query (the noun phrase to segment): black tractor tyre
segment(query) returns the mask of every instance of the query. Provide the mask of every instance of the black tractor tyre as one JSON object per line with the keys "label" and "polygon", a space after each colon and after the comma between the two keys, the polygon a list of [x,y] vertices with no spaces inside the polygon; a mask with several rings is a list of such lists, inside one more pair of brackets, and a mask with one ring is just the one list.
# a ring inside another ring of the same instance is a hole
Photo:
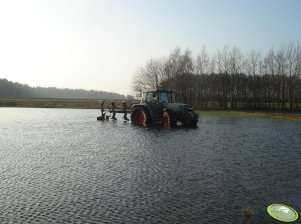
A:
{"label": "black tractor tyre", "polygon": [[190,126],[190,127],[194,127],[193,128],[198,126],[197,123],[199,122],[196,121],[194,122],[192,122]]}
{"label": "black tractor tyre", "polygon": [[195,116],[193,112],[188,112],[185,114],[185,118],[183,124],[184,127],[197,127],[197,125],[198,121],[195,118]]}

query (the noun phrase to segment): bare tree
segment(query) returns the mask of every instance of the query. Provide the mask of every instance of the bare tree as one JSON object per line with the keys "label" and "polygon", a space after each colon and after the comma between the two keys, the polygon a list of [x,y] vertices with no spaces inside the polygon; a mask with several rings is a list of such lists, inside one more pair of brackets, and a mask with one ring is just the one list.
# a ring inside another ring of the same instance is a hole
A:
{"label": "bare tree", "polygon": [[210,68],[210,59],[206,49],[204,45],[201,50],[197,56],[195,70],[195,74],[198,75],[198,76],[195,81],[196,89],[196,95],[195,104],[200,104],[202,100],[203,84],[204,76],[205,74],[209,74],[211,69]]}
{"label": "bare tree", "polygon": [[167,82],[166,86],[169,88],[174,89],[176,88],[175,83],[175,79],[180,76],[181,73],[180,68],[181,54],[181,50],[178,46],[178,48],[174,49],[168,58],[165,64],[165,69],[164,67],[166,78],[166,82]]}
{"label": "bare tree", "polygon": [[216,54],[216,59],[215,59],[217,67],[218,74],[219,73],[229,73],[229,61],[230,63],[229,56],[229,48],[230,47],[226,46],[221,50],[218,50]]}
{"label": "bare tree", "polygon": [[239,74],[243,72],[244,64],[243,58],[244,58],[242,53],[237,47],[233,47],[229,53],[229,58],[228,56],[229,63],[228,61],[229,67],[229,73],[232,74]]}
{"label": "bare tree", "polygon": [[276,87],[274,84],[274,80],[276,80],[276,76],[275,78],[276,73],[276,69],[275,52],[273,48],[271,48],[268,52],[264,59],[263,63],[264,73],[266,76],[265,82],[267,91],[267,97],[268,109],[274,109],[274,103],[276,99]]}
{"label": "bare tree", "polygon": [[286,79],[284,79],[285,74],[287,66],[287,63],[285,55],[285,49],[283,45],[278,51],[275,58],[276,63],[277,75],[277,91],[278,95],[277,100],[278,104],[278,108],[279,110],[281,104],[281,109],[284,110],[285,108],[285,87],[286,87],[284,82],[285,82]]}
{"label": "bare tree", "polygon": [[253,77],[249,79],[250,83],[249,84],[250,90],[250,94],[251,94],[250,98],[254,99],[251,101],[250,99],[250,105],[252,101],[253,101],[253,106],[249,105],[251,106],[249,107],[255,107],[253,108],[258,109],[260,102],[260,93],[262,88],[261,87],[262,81],[261,83],[261,78],[258,76],[260,72],[261,58],[260,52],[254,51],[256,50],[251,50],[247,55],[245,59],[245,73],[248,75],[252,75]]}
{"label": "bare tree", "polygon": [[299,112],[300,111],[301,105],[300,106],[301,102],[301,46],[299,42],[296,46],[296,66],[294,70],[294,72],[296,80],[296,99],[296,108]]}
{"label": "bare tree", "polygon": [[209,63],[209,70],[208,74],[212,74],[217,73],[216,68],[216,58],[214,57],[212,57]]}
{"label": "bare tree", "polygon": [[206,48],[203,46],[197,57],[195,69],[195,73],[199,75],[206,74],[208,74],[210,69],[209,68],[210,63],[210,59],[208,54]]}
{"label": "bare tree", "polygon": [[243,56],[241,52],[237,47],[234,47],[229,51],[228,56],[228,62],[227,62],[230,75],[230,90],[231,104],[231,108],[235,109],[237,108],[238,98],[238,89],[241,87],[237,84],[239,83],[239,78],[240,78],[239,74],[242,73],[243,65]]}
{"label": "bare tree", "polygon": [[296,89],[292,86],[297,84],[295,83],[293,83],[293,78],[294,74],[293,74],[298,62],[297,59],[298,48],[297,48],[295,43],[294,42],[290,42],[287,46],[286,50],[286,54],[288,69],[289,80],[288,85],[289,98],[290,110],[294,109],[293,108],[293,105],[294,89]]}
{"label": "bare tree", "polygon": [[145,67],[140,67],[140,68],[134,78],[134,83],[133,87],[135,91],[140,91],[144,89],[149,89],[149,88],[153,89],[159,87],[165,77],[165,72],[164,68],[165,64],[163,59],[151,59],[146,63]]}
{"label": "bare tree", "polygon": [[247,55],[245,63],[246,67],[245,68],[246,74],[255,76],[256,75],[260,73],[260,68],[261,56],[260,52],[254,51],[256,50],[251,50]]}

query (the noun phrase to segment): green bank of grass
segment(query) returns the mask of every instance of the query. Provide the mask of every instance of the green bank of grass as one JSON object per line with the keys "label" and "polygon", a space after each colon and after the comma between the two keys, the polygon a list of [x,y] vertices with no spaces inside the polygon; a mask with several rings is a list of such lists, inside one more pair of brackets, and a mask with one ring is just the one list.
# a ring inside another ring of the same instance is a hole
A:
{"label": "green bank of grass", "polygon": [[216,116],[225,117],[244,118],[265,118],[283,120],[290,120],[301,121],[301,113],[292,113],[272,112],[256,112],[250,111],[252,112],[242,111],[198,111],[199,115],[202,116]]}
{"label": "green bank of grass", "polygon": [[99,108],[99,104],[97,100],[62,100],[42,99],[0,99],[0,107],[23,107],[44,108],[86,108],[90,109],[95,108]]}

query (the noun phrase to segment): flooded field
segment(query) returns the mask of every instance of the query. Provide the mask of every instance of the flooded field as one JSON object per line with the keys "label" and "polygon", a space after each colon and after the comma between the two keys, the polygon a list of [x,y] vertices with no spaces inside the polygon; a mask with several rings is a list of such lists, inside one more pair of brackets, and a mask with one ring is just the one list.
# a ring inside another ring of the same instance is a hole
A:
{"label": "flooded field", "polygon": [[[140,128],[120,120],[105,122],[96,121],[99,110],[12,108],[0,108],[0,223],[278,223],[267,215],[266,208],[271,203],[287,203],[301,212],[301,122],[285,121],[266,119],[253,119],[200,116],[199,127],[195,129],[186,129]],[[248,219],[243,216],[243,208],[253,208],[253,216]]]}

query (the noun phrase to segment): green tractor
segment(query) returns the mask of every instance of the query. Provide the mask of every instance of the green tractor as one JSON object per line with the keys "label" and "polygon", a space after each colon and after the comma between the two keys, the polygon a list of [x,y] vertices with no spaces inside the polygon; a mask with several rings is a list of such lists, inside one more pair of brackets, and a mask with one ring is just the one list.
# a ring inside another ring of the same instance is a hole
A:
{"label": "green tractor", "polygon": [[198,120],[198,114],[191,109],[193,108],[186,104],[174,103],[173,100],[173,91],[169,90],[161,89],[153,90],[142,92],[140,104],[134,104],[131,109],[131,120],[133,124],[138,125],[142,125],[163,124],[164,127],[174,127],[179,124],[186,127],[196,127]]}

